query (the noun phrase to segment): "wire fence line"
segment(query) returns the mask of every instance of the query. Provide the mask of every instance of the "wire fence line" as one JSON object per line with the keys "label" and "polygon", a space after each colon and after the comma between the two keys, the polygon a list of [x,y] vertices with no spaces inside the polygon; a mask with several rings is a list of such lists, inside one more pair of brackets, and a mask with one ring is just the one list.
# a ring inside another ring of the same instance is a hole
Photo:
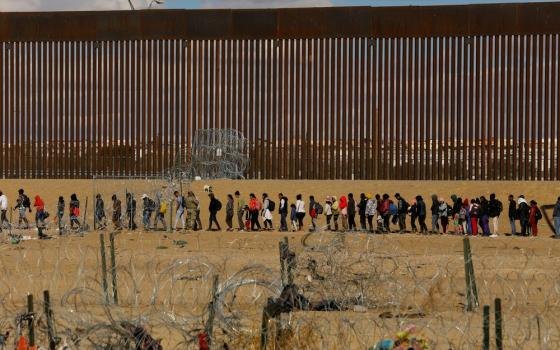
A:
{"label": "wire fence line", "polygon": [[[218,276],[213,339],[216,346],[227,344],[232,348],[259,348],[261,312],[269,297],[278,298],[283,290],[277,260],[273,258],[263,262],[239,257],[258,248],[255,241],[245,238],[218,238],[214,250],[238,251],[237,255],[215,257],[198,243],[196,235],[186,239],[188,252],[180,250],[169,257],[164,254],[181,244],[178,239],[161,238],[159,245],[153,250],[154,241],[145,241],[152,249],[126,249],[129,233],[121,232],[117,237],[118,304],[106,303],[103,293],[98,246],[89,244],[77,245],[70,239],[57,240],[58,250],[41,249],[31,254],[25,243],[15,246],[1,245],[2,279],[0,331],[10,330],[14,334],[16,316],[24,311],[24,296],[28,291],[40,296],[41,290],[50,290],[57,335],[72,349],[104,349],[109,345],[116,349],[134,349],[137,341],[134,328],[141,327],[154,339],[163,338],[164,349],[199,349],[198,336],[203,333],[212,294],[211,287],[213,276]],[[413,323],[434,349],[473,349],[482,347],[482,308],[465,313],[465,281],[461,245],[458,238],[434,240],[434,247],[418,250],[411,243],[382,236],[314,233],[306,237],[304,245],[293,238],[290,242],[297,261],[293,273],[297,293],[310,302],[316,311],[294,311],[282,318],[280,337],[269,340],[278,348],[292,349],[349,348],[370,348],[381,338],[391,335]],[[556,318],[560,301],[560,288],[554,249],[536,248],[519,241],[492,240],[487,243],[473,239],[473,259],[480,304],[489,304],[497,296],[504,301],[504,348],[530,348],[553,349],[560,347],[560,332]],[[45,315],[38,311],[36,320],[38,344],[46,344]],[[435,252],[444,244],[451,247],[443,255]]]}

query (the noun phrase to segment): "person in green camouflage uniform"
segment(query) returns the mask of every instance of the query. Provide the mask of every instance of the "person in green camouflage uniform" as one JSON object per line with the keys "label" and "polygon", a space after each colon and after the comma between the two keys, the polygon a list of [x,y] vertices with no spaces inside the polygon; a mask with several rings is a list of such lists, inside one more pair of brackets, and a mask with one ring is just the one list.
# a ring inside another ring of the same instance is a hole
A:
{"label": "person in green camouflage uniform", "polygon": [[189,191],[186,198],[187,221],[187,230],[193,230],[195,226],[196,216],[196,212],[198,205],[196,198],[193,192]]}

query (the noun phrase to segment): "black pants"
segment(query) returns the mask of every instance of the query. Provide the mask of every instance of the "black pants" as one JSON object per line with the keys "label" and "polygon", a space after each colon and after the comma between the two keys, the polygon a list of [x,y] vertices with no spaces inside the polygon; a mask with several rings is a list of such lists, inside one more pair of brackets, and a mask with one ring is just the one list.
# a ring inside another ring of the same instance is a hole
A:
{"label": "black pants", "polygon": [[287,213],[285,212],[281,212],[280,215],[280,230],[283,231],[287,231],[288,229],[286,218],[287,217]]}
{"label": "black pants", "polygon": [[348,217],[348,226],[349,230],[356,230],[355,214],[349,214]]}
{"label": "black pants", "polygon": [[361,228],[362,230],[366,230],[367,229],[366,224],[366,216],[365,214],[363,215],[360,214],[360,222]]}
{"label": "black pants", "polygon": [[527,219],[523,218],[521,218],[520,221],[521,230],[521,234],[522,236],[526,236],[528,233],[528,225],[529,223]]}
{"label": "black pants", "polygon": [[233,212],[230,212],[226,213],[226,223],[228,227],[228,229],[232,229],[233,227]]}
{"label": "black pants", "polygon": [[406,228],[406,213],[400,213],[399,215],[398,213],[398,218],[399,230],[402,232],[404,232]]}
{"label": "black pants", "polygon": [[424,233],[428,231],[425,220],[426,220],[426,216],[419,216],[418,218],[420,227],[420,231]]}
{"label": "black pants", "polygon": [[[367,218],[368,225],[369,227],[369,231],[372,232],[374,231],[373,227],[373,223],[374,215],[368,215]],[[364,226],[365,228],[365,223]]]}
{"label": "black pants", "polygon": [[258,218],[259,218],[259,214],[257,210],[250,212],[251,228],[251,230],[256,230],[256,229],[260,230],[261,228]]}
{"label": "black pants", "polygon": [[412,232],[417,232],[416,219],[417,221],[418,217],[417,215],[411,215],[411,224]]}
{"label": "black pants", "polygon": [[209,222],[209,226],[208,230],[210,231],[212,229],[213,223],[215,223],[217,227],[218,230],[221,230],[220,226],[217,220],[216,214],[218,213],[214,212],[210,212]]}
{"label": "black pants", "polygon": [[297,212],[299,213],[296,213],[296,217],[298,221],[298,228],[301,229],[303,228],[303,218],[305,217],[305,213],[301,212]]}
{"label": "black pants", "polygon": [[1,210],[0,219],[0,231],[5,222],[7,222],[9,225],[9,222],[6,215],[7,211],[8,210]]}
{"label": "black pants", "polygon": [[390,232],[390,214],[387,213],[383,215],[383,223],[384,227],[383,229],[388,232]]}

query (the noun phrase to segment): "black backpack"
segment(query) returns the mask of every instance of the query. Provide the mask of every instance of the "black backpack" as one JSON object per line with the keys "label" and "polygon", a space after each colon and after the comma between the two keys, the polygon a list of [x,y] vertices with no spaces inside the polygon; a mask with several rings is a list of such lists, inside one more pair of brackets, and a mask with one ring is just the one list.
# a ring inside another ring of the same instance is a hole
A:
{"label": "black backpack", "polygon": [[315,205],[316,214],[319,215],[319,214],[323,214],[323,206],[319,203],[316,202]]}
{"label": "black backpack", "polygon": [[269,199],[268,210],[272,212],[273,211],[275,210],[275,202]]}
{"label": "black backpack", "polygon": [[222,203],[218,200],[216,198],[216,210],[219,211],[222,209]]}
{"label": "black backpack", "polygon": [[536,221],[538,221],[542,219],[542,217],[543,217],[541,212],[539,208],[536,208],[535,217]]}
{"label": "black backpack", "polygon": [[31,207],[31,203],[29,197],[27,195],[23,194],[23,204],[24,208],[29,208]]}
{"label": "black backpack", "polygon": [[156,204],[152,199],[148,199],[147,208],[147,209],[151,211],[155,211],[156,209]]}
{"label": "black backpack", "polygon": [[188,207],[187,206],[186,200],[184,196],[181,196],[181,206],[184,208]]}
{"label": "black backpack", "polygon": [[503,205],[501,201],[497,201],[497,209],[499,215],[503,210]]}

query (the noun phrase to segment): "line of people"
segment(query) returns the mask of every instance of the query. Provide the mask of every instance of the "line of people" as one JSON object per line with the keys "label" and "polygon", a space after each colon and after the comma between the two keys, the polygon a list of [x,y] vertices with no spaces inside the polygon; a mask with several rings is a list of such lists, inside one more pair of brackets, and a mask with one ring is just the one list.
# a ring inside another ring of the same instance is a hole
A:
{"label": "line of people", "polygon": [[[304,218],[310,216],[310,231],[317,230],[318,218],[324,214],[326,221],[325,230],[335,231],[393,232],[407,233],[407,221],[410,221],[410,232],[423,234],[434,233],[449,233],[473,235],[496,236],[499,232],[499,219],[504,209],[502,204],[493,193],[487,198],[483,196],[469,200],[452,195],[449,203],[435,195],[431,195],[431,204],[429,208],[420,194],[409,202],[397,192],[392,199],[388,194],[361,193],[357,200],[352,193],[338,197],[328,195],[322,204],[311,194],[306,204],[301,194],[296,195],[295,202],[291,203],[282,192],[277,195],[278,205],[266,192],[259,197],[250,192],[247,203],[238,190],[233,195],[228,194],[225,209],[227,231],[234,231],[234,218],[237,217],[237,230],[244,231],[274,230],[273,219],[275,211],[279,216],[279,225],[275,228],[281,231],[304,231]],[[508,196],[508,216],[511,235],[538,236],[538,223],[543,217],[536,201],[527,201],[522,194],[516,200],[512,194]],[[178,230],[202,230],[200,199],[190,190],[185,197],[176,190],[174,194],[175,218],[173,229]],[[157,192],[154,199],[146,194],[142,194],[142,222],[144,230],[157,230],[159,224],[166,231],[166,215],[169,203],[163,199],[161,192]],[[18,228],[30,228],[26,214],[35,209],[36,227],[44,227],[49,214],[45,209],[45,203],[39,195],[35,196],[33,204],[23,189],[19,189],[14,210],[18,212]],[[112,221],[114,228],[135,230],[136,202],[133,193],[127,193],[125,200],[125,216],[122,211],[122,204],[116,195],[112,195]],[[217,215],[222,209],[222,205],[210,188],[208,209],[209,213],[208,231],[221,230]],[[94,229],[103,229],[108,225],[103,198],[97,193],[94,212]],[[80,203],[76,194],[72,194],[68,207],[71,229],[80,228]],[[7,217],[9,206],[7,196],[0,190],[0,230],[11,224]],[[62,195],[58,200],[55,222],[62,233],[66,204]],[[560,238],[560,196],[552,212],[556,234]],[[426,219],[431,215],[431,229],[427,228]],[[392,231],[391,225],[399,227]],[[518,221],[520,230],[516,231]]]}

